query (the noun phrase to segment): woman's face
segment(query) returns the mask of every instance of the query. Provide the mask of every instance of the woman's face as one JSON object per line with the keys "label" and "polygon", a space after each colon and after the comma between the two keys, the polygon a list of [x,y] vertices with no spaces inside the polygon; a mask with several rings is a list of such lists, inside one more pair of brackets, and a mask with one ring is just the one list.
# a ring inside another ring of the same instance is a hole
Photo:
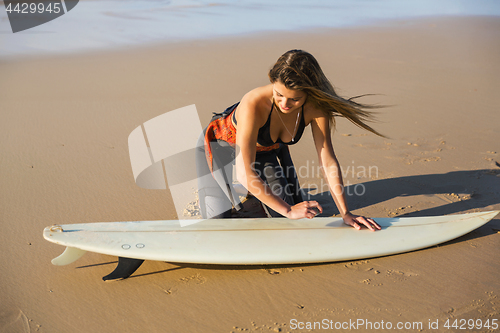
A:
{"label": "woman's face", "polygon": [[275,102],[279,108],[281,112],[286,113],[291,113],[301,107],[305,102],[307,95],[304,91],[298,90],[292,90],[285,87],[280,81],[276,81],[273,85],[273,95]]}

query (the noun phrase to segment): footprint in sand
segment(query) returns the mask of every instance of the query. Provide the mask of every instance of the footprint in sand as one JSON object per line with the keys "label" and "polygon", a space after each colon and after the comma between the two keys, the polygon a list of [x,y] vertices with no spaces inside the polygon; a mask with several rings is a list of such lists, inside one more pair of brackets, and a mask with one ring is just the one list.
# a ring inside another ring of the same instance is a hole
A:
{"label": "footprint in sand", "polygon": [[344,267],[352,269],[356,269],[358,270],[362,268],[361,265],[363,265],[369,263],[369,260],[364,260],[360,261],[356,261],[345,264]]}
{"label": "footprint in sand", "polygon": [[243,332],[253,331],[264,332],[285,332],[287,325],[286,323],[279,323],[275,322],[271,324],[265,324],[259,325],[255,323],[257,322],[252,321],[251,324],[252,328],[247,328],[243,327],[233,326],[233,330],[230,331],[230,333]]}
{"label": "footprint in sand", "polygon": [[[279,269],[264,269],[268,274],[273,275],[279,275],[283,273],[287,273],[294,272],[294,269],[290,268],[283,268]],[[301,268],[300,271],[303,271]]]}
{"label": "footprint in sand", "polygon": [[371,279],[370,278],[366,279],[365,279],[359,282],[370,286],[380,286],[384,285],[381,283],[377,283]]}
{"label": "footprint in sand", "polygon": [[396,209],[386,209],[388,216],[391,217],[399,216],[411,213],[412,212],[418,211],[418,209],[411,209],[414,208],[410,205],[406,206],[400,207]]}
{"label": "footprint in sand", "polygon": [[386,275],[386,277],[390,277],[395,282],[399,282],[407,280],[408,278],[418,276],[418,274],[413,272],[409,271],[391,270],[387,270]]}
{"label": "footprint in sand", "polygon": [[178,280],[185,283],[190,283],[201,284],[205,283],[207,280],[206,278],[201,276],[200,274],[197,274],[189,277],[185,277]]}
{"label": "footprint in sand", "polygon": [[[0,312],[0,332],[11,332],[28,333],[30,332],[30,328],[28,319],[24,313],[20,310],[12,310],[10,311]],[[40,327],[38,324],[38,328]]]}

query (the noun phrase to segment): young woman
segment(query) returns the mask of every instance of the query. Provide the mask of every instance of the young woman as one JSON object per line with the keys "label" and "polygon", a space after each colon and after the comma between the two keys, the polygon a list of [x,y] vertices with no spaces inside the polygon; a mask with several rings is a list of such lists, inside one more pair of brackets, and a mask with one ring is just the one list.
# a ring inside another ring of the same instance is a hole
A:
{"label": "young woman", "polygon": [[334,152],[331,139],[331,131],[335,116],[342,116],[359,126],[375,134],[381,135],[365,123],[371,116],[369,106],[357,103],[350,99],[346,100],[338,96],[316,60],[311,54],[301,50],[291,50],[282,55],[269,72],[270,84],[252,90],[243,96],[240,102],[230,107],[220,114],[216,114],[200,138],[197,155],[197,166],[199,185],[200,208],[204,218],[214,218],[229,217],[232,206],[238,209],[240,204],[232,186],[232,168],[235,163],[237,180],[253,195],[269,208],[272,216],[284,216],[291,219],[312,218],[323,210],[317,201],[302,201],[295,171],[288,149],[288,145],[293,145],[302,137],[305,127],[311,126],[314,143],[322,170],[333,198],[345,223],[359,230],[363,226],[373,231],[381,228],[373,219],[352,214],[347,207],[340,167]]}

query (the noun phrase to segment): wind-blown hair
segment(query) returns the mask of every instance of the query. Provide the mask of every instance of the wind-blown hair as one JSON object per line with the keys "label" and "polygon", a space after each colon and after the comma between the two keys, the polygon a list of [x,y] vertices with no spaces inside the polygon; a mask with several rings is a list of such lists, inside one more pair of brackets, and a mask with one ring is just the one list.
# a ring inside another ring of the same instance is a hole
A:
{"label": "wind-blown hair", "polygon": [[358,103],[352,100],[366,95],[357,96],[347,99],[338,96],[330,82],[321,69],[317,61],[310,53],[300,50],[290,50],[281,56],[270,70],[268,75],[271,83],[280,82],[288,89],[305,91],[307,94],[307,99],[326,114],[334,128],[335,122],[334,117],[339,116],[346,118],[356,125],[377,135],[385,137],[365,123],[373,120],[373,113],[369,109],[379,108],[379,106],[370,105]]}

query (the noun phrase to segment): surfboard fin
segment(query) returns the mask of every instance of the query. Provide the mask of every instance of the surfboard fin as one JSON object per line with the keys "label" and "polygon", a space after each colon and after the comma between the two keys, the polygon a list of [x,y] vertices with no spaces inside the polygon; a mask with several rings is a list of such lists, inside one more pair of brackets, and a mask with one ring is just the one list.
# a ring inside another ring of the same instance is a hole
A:
{"label": "surfboard fin", "polygon": [[118,265],[112,273],[103,277],[103,281],[111,281],[116,280],[125,279],[129,277],[140,267],[144,260],[131,258],[119,257]]}
{"label": "surfboard fin", "polygon": [[68,246],[61,255],[53,259],[52,259],[51,263],[54,265],[63,266],[61,265],[66,265],[70,264],[74,262],[84,255],[87,251],[72,247]]}

